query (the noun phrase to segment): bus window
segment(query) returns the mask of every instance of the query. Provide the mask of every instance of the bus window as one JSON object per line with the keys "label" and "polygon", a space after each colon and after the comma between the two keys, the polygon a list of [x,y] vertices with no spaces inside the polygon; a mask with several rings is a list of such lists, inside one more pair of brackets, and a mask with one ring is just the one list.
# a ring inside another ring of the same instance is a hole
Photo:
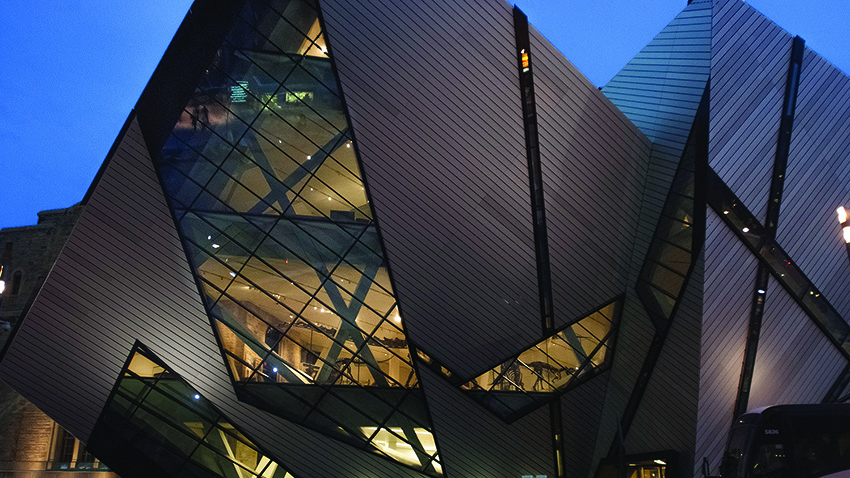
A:
{"label": "bus window", "polygon": [[787,466],[785,443],[787,432],[782,422],[782,416],[777,414],[767,414],[755,429],[751,451],[752,455],[749,464],[750,477],[768,477],[777,478],[787,476],[786,470]]}
{"label": "bus window", "polygon": [[850,418],[837,416],[823,417],[799,416],[794,418],[793,425],[795,440],[794,458],[800,476],[818,476],[843,470],[850,470]]}
{"label": "bus window", "polygon": [[842,404],[794,404],[774,406],[752,411],[739,417],[731,430],[721,470],[723,478],[751,478],[760,477],[783,478],[850,478],[850,405]]}
{"label": "bus window", "polygon": [[786,462],[785,450],[783,444],[779,443],[767,443],[760,445],[756,451],[755,457],[755,461],[751,470],[751,476],[758,477],[776,477],[785,476]]}
{"label": "bus window", "polygon": [[724,470],[722,474],[723,478],[741,478],[745,477],[745,461],[741,459],[747,454],[753,427],[748,425],[740,425],[732,428],[724,466]]}

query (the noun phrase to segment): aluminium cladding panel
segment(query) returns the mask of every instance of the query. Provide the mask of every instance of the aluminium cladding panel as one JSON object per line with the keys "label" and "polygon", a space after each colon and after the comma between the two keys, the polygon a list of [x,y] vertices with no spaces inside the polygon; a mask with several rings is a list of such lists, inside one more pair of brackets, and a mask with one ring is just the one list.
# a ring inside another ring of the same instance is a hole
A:
{"label": "aluminium cladding panel", "polygon": [[528,173],[511,6],[499,0],[407,2],[364,2],[349,0],[321,0],[328,42],[335,60],[363,167],[363,173],[377,218],[407,333],[416,344],[461,375],[470,376],[489,368],[540,339],[541,328]]}
{"label": "aluminium cladding panel", "polygon": [[712,41],[709,164],[755,216],[761,221],[765,220],[791,52],[792,36],[740,0],[732,0],[715,6]]}
{"label": "aluminium cladding panel", "polygon": [[757,270],[757,260],[710,207],[707,211],[707,222],[705,246],[705,277],[704,281],[699,402],[695,454],[695,461],[700,464],[704,456],[708,458],[712,471],[719,467],[729,428],[731,424],[741,371]]}
{"label": "aluminium cladding panel", "polygon": [[[627,289],[613,353],[613,360],[601,414],[592,463],[597,464],[601,458],[607,456],[616,437],[619,424],[633,391],[654,335],[655,328],[635,290],[633,277]],[[643,258],[635,259],[642,264]]]}
{"label": "aluminium cladding panel", "polygon": [[564,325],[584,316],[612,297],[622,294],[626,288],[633,243],[639,215],[651,143],[624,115],[536,30],[531,28],[530,39],[542,177],[545,201],[555,325]]}
{"label": "aluminium cladding panel", "polygon": [[158,182],[137,122],[133,120],[108,161],[74,230],[0,365],[0,377],[81,440],[86,441],[136,340],[141,341],[216,406],[248,436],[298,476],[351,476],[366,468],[375,477],[421,476],[416,472],[353,449],[237,401],[219,349]]}
{"label": "aluminium cladding panel", "polygon": [[205,318],[199,299],[183,292],[196,290],[163,199],[149,192],[159,190],[137,122],[133,120],[118,143],[69,239],[19,330],[0,367],[1,376],[53,418],[82,440],[87,438],[134,342],[127,343],[126,334],[149,333],[148,327],[139,327],[141,323],[160,322],[163,328],[177,326],[180,321]]}
{"label": "aluminium cladding panel", "polygon": [[648,453],[660,450],[676,450],[679,454],[678,470],[671,471],[678,476],[687,476],[692,472],[695,460],[693,453],[695,446],[700,385],[700,359],[704,274],[704,261],[701,253],[684,289],[675,315],[658,360],[654,368],[648,385],[628,433],[625,446],[630,454]]}
{"label": "aluminium cladding panel", "polygon": [[544,405],[509,424],[507,424],[487,409],[425,367],[419,367],[419,374],[429,407],[441,460],[447,477],[479,477],[494,478],[530,476],[554,476],[554,459],[549,410],[548,405]]}
{"label": "aluminium cladding panel", "polygon": [[569,477],[591,477],[596,468],[593,458],[597,440],[604,399],[610,376],[610,372],[606,372],[568,392],[561,397],[563,439],[565,452],[564,465]]}
{"label": "aluminium cladding panel", "polygon": [[656,226],[692,126],[697,108],[704,93],[710,70],[711,22],[712,2],[692,2],[613,78],[601,91],[653,141],[646,177],[646,187],[638,229],[635,253],[642,259],[636,264],[639,269]]}
{"label": "aluminium cladding panel", "polygon": [[850,78],[807,47],[804,54],[782,206],[778,224],[777,241],[808,277],[846,320],[850,318],[850,295],[845,292],[850,283],[850,269],[835,212],[837,205],[850,206],[850,82]]}
{"label": "aluminium cladding panel", "polygon": [[803,403],[820,403],[848,363],[840,351],[823,333],[779,283],[771,276],[767,291],[765,307],[748,408],[753,409],[780,403],[784,404]]}
{"label": "aluminium cladding panel", "polygon": [[694,2],[688,6],[623,68],[603,89],[604,94],[653,141],[678,150],[678,154],[673,153],[677,160],[683,150],[709,75],[710,61],[712,4]]}

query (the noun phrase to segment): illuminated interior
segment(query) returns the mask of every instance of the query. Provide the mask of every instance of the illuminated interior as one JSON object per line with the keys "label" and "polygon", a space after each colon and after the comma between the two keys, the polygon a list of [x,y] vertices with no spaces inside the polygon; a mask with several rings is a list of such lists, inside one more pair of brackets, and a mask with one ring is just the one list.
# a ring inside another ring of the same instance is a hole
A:
{"label": "illuminated interior", "polygon": [[599,310],[521,353],[518,357],[484,373],[463,386],[468,389],[479,389],[500,391],[553,392],[564,387],[574,378],[593,371],[606,361],[608,354],[608,348],[604,343],[611,331],[615,307],[614,302]]}
{"label": "illuminated interior", "polygon": [[122,441],[158,463],[164,470],[176,476],[211,476],[253,478],[294,478],[282,466],[267,456],[249,439],[238,430],[207,400],[143,347],[137,346],[127,367],[119,379],[114,392],[93,432],[94,441]]}
{"label": "illuminated interior", "polygon": [[188,254],[240,398],[263,409],[430,474],[441,475],[433,439],[381,245],[328,50],[315,5],[310,0],[296,0],[274,5],[252,0],[246,4],[180,118],[161,153],[158,165]]}

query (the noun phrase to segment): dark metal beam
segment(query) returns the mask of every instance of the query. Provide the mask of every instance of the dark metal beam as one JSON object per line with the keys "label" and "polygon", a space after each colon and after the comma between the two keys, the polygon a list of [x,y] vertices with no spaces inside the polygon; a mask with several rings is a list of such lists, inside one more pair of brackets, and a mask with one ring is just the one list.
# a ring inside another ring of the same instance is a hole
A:
{"label": "dark metal beam", "polygon": [[[536,108],[533,84],[533,73],[528,21],[526,15],[515,6],[513,11],[519,79],[529,177],[533,226],[537,264],[539,296],[543,336],[549,336],[554,332],[553,303],[548,243],[537,125]],[[560,398],[550,401],[550,418],[555,470],[555,476],[559,478],[565,476],[563,434]]]}
{"label": "dark metal beam", "polygon": [[[778,138],[763,238],[770,240],[775,240],[790,146],[794,115],[805,42],[798,36],[793,39],[786,85],[786,90],[781,115]],[[769,269],[761,262],[758,267],[754,289],[752,307],[739,383],[734,410],[733,421],[747,411],[751,385],[757,352],[769,278]]]}

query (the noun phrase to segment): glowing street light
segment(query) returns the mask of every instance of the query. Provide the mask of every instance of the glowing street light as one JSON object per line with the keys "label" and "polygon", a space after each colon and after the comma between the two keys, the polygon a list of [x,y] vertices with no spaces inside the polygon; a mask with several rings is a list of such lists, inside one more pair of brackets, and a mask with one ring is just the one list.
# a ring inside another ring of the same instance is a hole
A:
{"label": "glowing street light", "polygon": [[848,211],[842,206],[837,209],[838,219],[840,224],[842,228],[842,232],[845,243],[850,244],[850,225],[848,222]]}
{"label": "glowing street light", "polygon": [[839,222],[842,229],[842,235],[845,242],[845,247],[847,251],[848,255],[848,259],[850,259],[850,214],[846,208],[841,206],[836,209],[838,217]]}

